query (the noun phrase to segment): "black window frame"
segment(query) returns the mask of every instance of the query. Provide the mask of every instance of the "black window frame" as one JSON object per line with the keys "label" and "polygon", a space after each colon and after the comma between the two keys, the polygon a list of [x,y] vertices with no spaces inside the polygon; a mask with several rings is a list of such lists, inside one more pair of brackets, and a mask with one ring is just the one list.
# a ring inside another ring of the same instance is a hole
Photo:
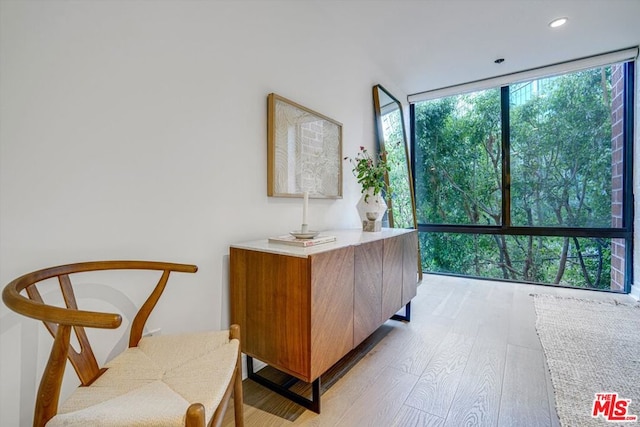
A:
{"label": "black window frame", "polygon": [[[613,238],[625,240],[625,264],[623,293],[630,293],[633,282],[633,240],[634,206],[633,183],[634,99],[635,90],[634,81],[636,61],[623,62],[624,85],[623,104],[623,204],[622,227],[596,228],[529,226],[511,226],[510,159],[510,132],[509,111],[510,107],[509,92],[510,85],[501,86],[502,154],[502,222],[501,226],[481,225],[426,224],[419,222],[417,226],[418,232],[426,232],[528,236]],[[410,118],[410,161],[415,195],[416,181],[416,146],[415,103],[410,103],[409,108]],[[510,280],[492,277],[490,280]],[[454,276],[473,277],[465,275],[449,274]],[[606,292],[621,292],[614,290],[602,290]],[[598,289],[586,288],[592,290]]]}

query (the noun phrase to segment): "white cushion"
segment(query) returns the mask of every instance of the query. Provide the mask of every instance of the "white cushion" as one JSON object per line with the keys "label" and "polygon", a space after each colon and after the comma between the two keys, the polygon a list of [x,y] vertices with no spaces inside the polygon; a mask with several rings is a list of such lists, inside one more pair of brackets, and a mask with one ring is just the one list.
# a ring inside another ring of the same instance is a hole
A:
{"label": "white cushion", "polygon": [[89,387],[79,387],[61,406],[57,415],[47,423],[47,427],[67,426],[183,426],[187,407],[193,403],[203,403],[208,422],[222,399],[224,392],[232,377],[239,349],[238,339],[229,341],[227,331],[146,337],[142,339],[137,347],[128,349],[104,366],[109,369]]}

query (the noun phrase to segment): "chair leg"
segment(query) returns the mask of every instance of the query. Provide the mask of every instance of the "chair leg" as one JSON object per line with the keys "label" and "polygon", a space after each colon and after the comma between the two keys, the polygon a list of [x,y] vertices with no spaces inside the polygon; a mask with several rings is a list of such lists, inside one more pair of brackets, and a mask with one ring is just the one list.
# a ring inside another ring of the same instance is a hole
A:
{"label": "chair leg", "polygon": [[[244,421],[243,412],[244,412],[243,403],[242,368],[241,356],[242,352],[240,346],[238,353],[235,372],[234,375],[234,393],[233,397],[234,401],[234,405],[235,427],[244,427]],[[230,328],[230,338],[240,340],[240,330],[239,326],[234,324]]]}
{"label": "chair leg", "polygon": [[191,404],[187,410],[185,421],[185,427],[205,427],[205,409],[203,405],[199,403]]}
{"label": "chair leg", "polygon": [[244,427],[243,410],[244,412],[243,403],[243,393],[242,378],[242,374],[241,370],[236,372],[236,375],[234,389],[234,404],[235,426],[238,427]]}

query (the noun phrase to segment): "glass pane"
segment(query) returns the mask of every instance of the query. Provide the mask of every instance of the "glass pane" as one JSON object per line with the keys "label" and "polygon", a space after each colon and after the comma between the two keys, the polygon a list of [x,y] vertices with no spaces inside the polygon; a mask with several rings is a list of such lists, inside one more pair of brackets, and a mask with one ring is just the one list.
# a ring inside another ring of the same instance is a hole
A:
{"label": "glass pane", "polygon": [[501,236],[478,234],[434,233],[420,233],[423,271],[434,273],[446,273],[470,276],[577,287],[584,288],[622,290],[624,281],[624,269],[615,271],[614,278],[611,274],[611,245],[621,245],[624,249],[624,240],[599,238],[524,236]]}
{"label": "glass pane", "polygon": [[502,183],[500,97],[500,89],[488,90],[423,102],[415,105],[416,165],[416,195],[418,222],[436,224],[501,225],[501,189]]}
{"label": "glass pane", "polygon": [[624,279],[624,268],[620,268],[620,264],[615,264],[613,278],[611,273],[612,269],[612,245],[616,253],[616,246],[621,246],[624,254],[624,239],[586,238],[530,236],[512,236],[442,233],[420,233],[420,239],[423,270],[428,272],[458,274],[486,278],[502,279],[585,288],[622,290]]}
{"label": "glass pane", "polygon": [[408,155],[406,147],[400,110],[396,105],[396,108],[388,112],[383,111],[382,120],[382,124],[384,143],[384,147],[387,153],[387,159],[390,169],[388,173],[389,185],[392,190],[390,195],[393,221],[394,228],[413,228],[414,224],[410,189],[409,174],[407,161]]}
{"label": "glass pane", "polygon": [[[510,92],[511,174],[511,219],[514,226],[612,227],[612,135],[611,66],[511,85]],[[619,179],[620,191],[622,183]]]}

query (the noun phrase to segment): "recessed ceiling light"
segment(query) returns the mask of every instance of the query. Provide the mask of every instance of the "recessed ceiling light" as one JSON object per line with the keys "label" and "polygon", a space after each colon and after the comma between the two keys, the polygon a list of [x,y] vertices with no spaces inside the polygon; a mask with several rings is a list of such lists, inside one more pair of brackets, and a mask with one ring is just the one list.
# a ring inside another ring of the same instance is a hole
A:
{"label": "recessed ceiling light", "polygon": [[559,18],[555,19],[549,23],[549,26],[553,28],[556,28],[561,26],[565,24],[568,20],[568,18],[566,17],[561,17],[563,18]]}

